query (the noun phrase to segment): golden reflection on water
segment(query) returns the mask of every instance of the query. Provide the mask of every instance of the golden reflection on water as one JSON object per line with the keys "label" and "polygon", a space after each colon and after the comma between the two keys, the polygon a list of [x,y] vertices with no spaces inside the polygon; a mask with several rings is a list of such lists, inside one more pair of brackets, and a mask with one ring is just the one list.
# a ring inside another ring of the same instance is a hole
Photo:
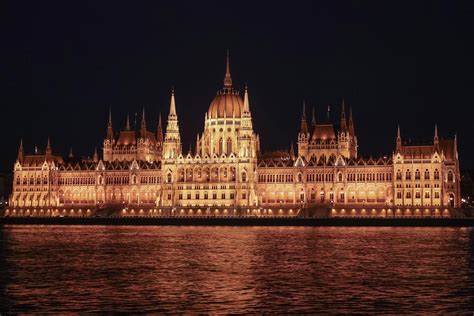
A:
{"label": "golden reflection on water", "polygon": [[474,304],[473,230],[462,228],[341,228],[265,227],[123,227],[7,226],[0,229],[0,311],[11,311],[54,312],[146,311],[151,312],[211,312],[234,313],[265,312],[384,312],[439,313],[472,312]]}

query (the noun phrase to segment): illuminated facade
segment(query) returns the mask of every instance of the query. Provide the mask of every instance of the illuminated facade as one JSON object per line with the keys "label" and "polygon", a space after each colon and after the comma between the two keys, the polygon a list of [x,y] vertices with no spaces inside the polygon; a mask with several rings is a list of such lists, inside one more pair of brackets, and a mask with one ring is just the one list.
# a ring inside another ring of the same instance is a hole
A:
{"label": "illuminated facade", "polygon": [[155,133],[148,130],[144,110],[139,130],[131,129],[128,116],[125,128],[117,134],[113,131],[112,116],[110,112],[101,160],[96,150],[92,159],[76,160],[53,155],[49,139],[45,152],[25,156],[22,142],[14,166],[13,191],[6,214],[10,216],[54,216],[58,215],[77,216],[92,215],[99,210],[114,210],[122,216],[138,215],[155,216],[296,216],[308,210],[327,210],[331,216],[448,216],[450,208],[460,206],[460,176],[456,137],[448,140],[439,139],[436,126],[433,139],[428,145],[403,144],[399,128],[394,152],[390,157],[362,158],[358,156],[358,144],[351,110],[347,120],[343,101],[340,124],[318,123],[313,113],[311,123],[307,122],[304,105],[297,141],[298,151],[261,153],[259,136],[254,132],[248,92],[245,87],[243,99],[233,87],[228,58],[223,88],[218,92],[205,114],[203,132],[197,135],[194,151],[183,152],[174,90],[171,94],[170,108],[164,136],[160,116]]}

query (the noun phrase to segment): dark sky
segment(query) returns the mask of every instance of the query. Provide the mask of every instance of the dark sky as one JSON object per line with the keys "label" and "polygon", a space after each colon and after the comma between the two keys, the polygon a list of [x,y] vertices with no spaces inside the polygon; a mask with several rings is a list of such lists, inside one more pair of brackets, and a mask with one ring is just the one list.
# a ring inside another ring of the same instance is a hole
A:
{"label": "dark sky", "polygon": [[474,150],[470,143],[473,132],[474,62],[474,1],[406,1],[299,2],[289,1],[260,3],[256,1],[179,2],[105,1],[60,1],[4,1],[0,4],[1,42],[0,92],[2,149],[0,170],[10,170],[16,157],[19,140],[23,137],[26,151],[33,151],[34,146],[44,147],[49,134],[55,152],[66,155],[71,145],[76,155],[91,155],[96,145],[99,149],[106,130],[108,108],[112,106],[114,129],[124,127],[126,114],[138,112],[145,106],[149,125],[155,129],[158,111],[167,116],[171,86],[175,86],[178,115],[185,149],[203,129],[204,114],[217,90],[222,87],[226,49],[230,49],[234,86],[240,90],[248,83],[255,130],[260,134],[263,149],[283,149],[296,139],[301,115],[302,99],[306,100],[309,116],[312,105],[316,108],[317,120],[321,121],[326,115],[327,106],[331,105],[333,119],[339,118],[341,98],[345,98],[347,106],[352,106],[361,153],[366,156],[392,153],[397,124],[401,125],[403,139],[431,140],[436,122],[442,137],[453,137],[457,131],[462,168],[474,167]]}

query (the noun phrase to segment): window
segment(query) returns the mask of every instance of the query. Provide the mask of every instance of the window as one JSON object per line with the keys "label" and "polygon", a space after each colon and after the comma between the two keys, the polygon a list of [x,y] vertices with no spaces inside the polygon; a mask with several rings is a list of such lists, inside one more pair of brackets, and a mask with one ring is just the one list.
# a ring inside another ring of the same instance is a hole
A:
{"label": "window", "polygon": [[198,193],[195,194],[195,199],[198,200],[200,199],[200,194]]}
{"label": "window", "polygon": [[415,175],[415,180],[420,180],[420,171],[417,169],[416,168]]}
{"label": "window", "polygon": [[452,171],[450,170],[448,173],[448,182],[454,182],[454,179]]}
{"label": "window", "polygon": [[227,140],[226,147],[227,155],[230,155],[232,152],[232,141],[229,137]]}
{"label": "window", "polygon": [[171,183],[172,179],[172,177],[171,173],[168,173],[167,176],[167,182],[170,183]]}
{"label": "window", "polygon": [[242,172],[242,182],[246,182],[247,181],[246,177],[246,173],[244,172]]}
{"label": "window", "polygon": [[171,200],[171,194],[169,192],[168,196],[168,200]]}
{"label": "window", "polygon": [[411,174],[410,170],[407,169],[406,174],[406,180],[411,180]]}
{"label": "window", "polygon": [[338,181],[341,182],[343,181],[343,177],[342,173],[339,173],[338,176]]}
{"label": "window", "polygon": [[298,179],[297,177],[298,181],[298,182],[302,182],[302,174],[300,173],[298,173]]}
{"label": "window", "polygon": [[208,194],[206,191],[204,194],[204,199],[208,199]]}
{"label": "window", "polygon": [[217,198],[217,193],[213,193],[213,199],[216,200]]}
{"label": "window", "polygon": [[411,192],[406,192],[406,198],[409,199],[411,198]]}
{"label": "window", "polygon": [[435,180],[439,180],[439,173],[438,169],[435,169],[434,174],[434,178]]}
{"label": "window", "polygon": [[415,198],[419,199],[420,197],[421,199],[421,194],[418,190],[415,194]]}
{"label": "window", "polygon": [[225,199],[226,197],[225,198],[225,193],[222,193],[221,195],[221,199]]}
{"label": "window", "polygon": [[397,198],[400,199],[402,198],[402,192],[397,192]]}
{"label": "window", "polygon": [[427,168],[425,171],[424,179],[427,180],[431,179],[430,178],[430,174]]}
{"label": "window", "polygon": [[191,193],[188,193],[187,195],[187,199],[190,200],[191,198]]}
{"label": "window", "polygon": [[402,180],[402,174],[400,170],[398,170],[396,174],[396,180]]}
{"label": "window", "polygon": [[235,196],[234,193],[230,193],[230,199],[234,199]]}
{"label": "window", "polygon": [[424,198],[427,199],[431,198],[430,197],[430,194],[428,190],[427,192],[426,190]]}
{"label": "window", "polygon": [[440,197],[439,192],[434,192],[434,198],[439,198]]}
{"label": "window", "polygon": [[182,200],[183,198],[183,194],[181,193],[178,194],[178,199]]}
{"label": "window", "polygon": [[218,155],[222,155],[223,151],[223,139],[221,138],[220,137],[219,142]]}
{"label": "window", "polygon": [[242,199],[246,199],[246,194],[244,191],[242,194]]}

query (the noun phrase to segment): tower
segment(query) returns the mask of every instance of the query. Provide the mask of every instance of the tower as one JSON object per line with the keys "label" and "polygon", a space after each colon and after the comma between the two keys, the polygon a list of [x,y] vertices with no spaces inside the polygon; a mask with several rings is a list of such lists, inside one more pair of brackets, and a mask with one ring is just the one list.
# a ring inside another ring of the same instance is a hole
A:
{"label": "tower", "polygon": [[402,143],[400,130],[400,126],[398,125],[397,129],[396,146],[396,153],[401,153],[402,151]]}
{"label": "tower", "polygon": [[103,146],[104,144],[103,151],[103,156],[104,160],[109,161],[113,160],[113,146],[115,143],[112,124],[112,113],[110,108],[109,111],[109,116],[108,120],[106,138],[104,139]]}
{"label": "tower", "polygon": [[24,155],[23,142],[21,138],[20,143],[18,151],[17,161],[21,163],[22,163],[24,159]]}
{"label": "tower", "polygon": [[170,105],[170,109],[168,117],[167,125],[163,147],[163,159],[171,159],[175,158],[180,155],[182,150],[181,146],[182,146],[180,137],[178,121],[175,102],[174,89],[172,89]]}
{"label": "tower", "polygon": [[301,118],[300,131],[298,135],[298,156],[300,156],[307,157],[308,153],[309,134],[308,129],[306,118],[306,115],[305,102],[303,99],[303,107],[302,114]]}

